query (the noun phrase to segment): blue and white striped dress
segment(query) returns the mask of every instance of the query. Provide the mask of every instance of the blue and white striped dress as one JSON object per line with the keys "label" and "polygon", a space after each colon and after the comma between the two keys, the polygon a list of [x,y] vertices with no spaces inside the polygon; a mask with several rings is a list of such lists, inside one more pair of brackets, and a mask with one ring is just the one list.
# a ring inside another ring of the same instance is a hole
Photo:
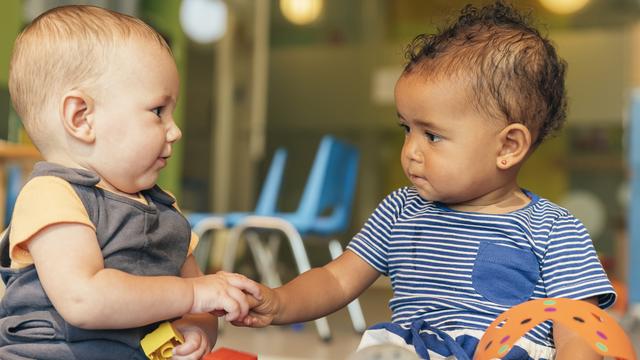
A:
{"label": "blue and white striped dress", "polygon": [[[422,356],[425,346],[432,358],[456,355],[456,351],[464,351],[471,359],[478,341],[490,323],[501,313],[513,306],[531,299],[554,297],[581,299],[598,296],[600,307],[605,308],[613,304],[615,293],[598,259],[590,237],[583,224],[564,209],[525,190],[531,201],[525,208],[506,214],[489,214],[455,211],[443,204],[422,199],[413,186],[396,190],[383,200],[348,247],[381,273],[390,277],[394,293],[389,305],[393,313],[391,322],[372,327],[363,338],[361,346],[389,340],[385,336],[399,337]],[[517,344],[507,358],[516,359],[541,359],[553,357],[553,345],[550,321],[536,327]],[[422,338],[415,344],[417,335]]]}

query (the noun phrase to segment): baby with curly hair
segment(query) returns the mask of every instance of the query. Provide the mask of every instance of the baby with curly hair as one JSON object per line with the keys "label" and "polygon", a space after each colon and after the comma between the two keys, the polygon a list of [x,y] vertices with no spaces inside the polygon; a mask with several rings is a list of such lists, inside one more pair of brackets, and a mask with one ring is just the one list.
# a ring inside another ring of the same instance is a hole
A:
{"label": "baby with curly hair", "polygon": [[[464,8],[456,22],[434,34],[417,36],[407,49],[408,62],[394,89],[399,126],[405,134],[400,163],[412,186],[398,189],[383,199],[342,256],[320,268],[310,270],[278,289],[262,289],[263,299],[253,307],[248,317],[237,325],[260,327],[270,324],[285,324],[315,319],[335,311],[356,298],[382,274],[390,277],[394,293],[389,305],[393,313],[391,322],[374,325],[365,332],[359,349],[382,343],[392,343],[411,350],[422,358],[472,358],[479,340],[491,322],[507,309],[528,300],[551,297],[580,299],[605,308],[613,304],[615,293],[597,257],[590,236],[582,223],[566,210],[518,185],[517,178],[520,169],[532,152],[566,120],[566,103],[564,79],[566,65],[549,41],[530,25],[527,17],[501,2],[480,8],[469,6]],[[536,327],[516,344],[503,359],[589,359],[599,357],[583,340],[560,324],[545,322]]]}

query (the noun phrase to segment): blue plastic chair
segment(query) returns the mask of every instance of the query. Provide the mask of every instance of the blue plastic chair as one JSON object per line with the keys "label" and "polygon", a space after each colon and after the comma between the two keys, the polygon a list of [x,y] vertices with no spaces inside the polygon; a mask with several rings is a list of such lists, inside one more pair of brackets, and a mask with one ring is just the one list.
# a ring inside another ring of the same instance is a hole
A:
{"label": "blue plastic chair", "polygon": [[251,215],[271,215],[275,213],[283,176],[287,155],[287,151],[283,148],[278,148],[274,154],[266,177],[261,190],[254,212],[237,212],[222,214],[203,212],[191,213],[186,216],[194,232],[199,236],[201,240],[194,254],[199,265],[204,272],[209,261],[209,255],[211,251],[212,242],[211,237],[207,239],[203,237],[206,233],[223,229],[231,228],[238,224],[245,217]]}
{"label": "blue plastic chair", "polygon": [[[246,239],[253,254],[258,268],[266,283],[272,287],[279,286],[281,282],[275,267],[277,251],[277,245],[270,238],[269,247],[265,247],[260,238],[259,233],[283,234],[291,247],[299,273],[303,273],[311,268],[303,240],[303,236],[314,235],[332,237],[329,246],[332,257],[336,258],[343,252],[339,242],[333,237],[347,230],[350,221],[358,171],[359,153],[356,148],[327,134],[321,141],[297,210],[292,213],[278,213],[268,216],[253,215],[245,217],[230,231],[225,253],[223,267],[224,271],[233,271],[237,246],[241,239]],[[359,332],[364,332],[366,325],[357,299],[347,306],[355,329]],[[315,320],[319,334],[323,340],[329,340],[331,335],[326,318]]]}
{"label": "blue plastic chair", "polygon": [[12,164],[7,166],[6,177],[6,188],[5,217],[3,227],[7,227],[11,220],[13,210],[19,193],[21,189],[23,184],[23,180],[22,169],[20,165],[16,164]]}

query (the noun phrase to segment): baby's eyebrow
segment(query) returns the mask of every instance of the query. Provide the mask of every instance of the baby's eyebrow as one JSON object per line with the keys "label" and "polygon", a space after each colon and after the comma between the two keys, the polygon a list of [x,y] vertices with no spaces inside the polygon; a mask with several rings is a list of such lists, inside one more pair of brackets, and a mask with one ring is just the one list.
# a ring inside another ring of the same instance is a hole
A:
{"label": "baby's eyebrow", "polygon": [[158,97],[158,102],[160,102],[168,104],[174,104],[176,103],[176,99],[172,96],[167,94],[165,94]]}
{"label": "baby's eyebrow", "polygon": [[[420,126],[421,126],[432,131],[443,131],[442,127],[439,126],[430,121],[425,119],[416,118],[411,120],[413,122]],[[396,112],[397,117],[401,120],[406,121],[408,121],[398,112]]]}

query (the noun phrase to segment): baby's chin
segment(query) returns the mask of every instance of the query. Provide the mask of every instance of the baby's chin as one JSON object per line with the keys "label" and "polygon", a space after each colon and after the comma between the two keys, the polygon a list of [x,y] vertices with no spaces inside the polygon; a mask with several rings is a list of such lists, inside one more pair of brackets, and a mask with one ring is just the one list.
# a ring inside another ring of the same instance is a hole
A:
{"label": "baby's chin", "polygon": [[432,193],[433,192],[426,191],[421,189],[414,184],[414,186],[416,189],[420,197],[424,200],[431,201],[440,202],[439,198]]}
{"label": "baby's chin", "polygon": [[416,190],[421,198],[425,200],[434,201],[439,201],[437,200],[433,200],[438,198],[437,194],[435,194],[433,190],[429,188],[425,188],[424,183],[417,183],[413,181],[410,180],[412,185]]}
{"label": "baby's chin", "polygon": [[433,191],[429,191],[416,187],[417,191],[419,195],[423,200],[441,203],[446,205],[455,203],[457,201],[453,198]]}
{"label": "baby's chin", "polygon": [[142,191],[151,189],[152,188],[156,185],[157,177],[152,181],[146,182],[136,187],[135,188],[135,193],[138,193]]}
{"label": "baby's chin", "polygon": [[152,178],[147,178],[143,179],[133,182],[116,186],[119,191],[126,194],[134,195],[139,193],[142,191],[150,189],[154,187],[156,183],[158,177],[156,176]]}

